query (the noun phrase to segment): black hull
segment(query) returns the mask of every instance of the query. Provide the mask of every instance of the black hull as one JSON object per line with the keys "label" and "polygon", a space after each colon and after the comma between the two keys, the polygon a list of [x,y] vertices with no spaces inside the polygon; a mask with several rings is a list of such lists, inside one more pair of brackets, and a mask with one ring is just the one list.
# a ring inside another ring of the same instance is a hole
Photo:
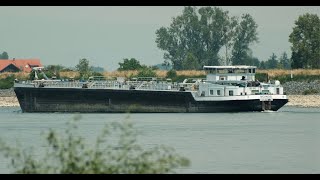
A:
{"label": "black hull", "polygon": [[[189,92],[161,91],[124,90],[106,89],[99,89],[55,88],[43,88],[21,87],[15,87],[14,90],[16,94],[23,112],[70,112],[93,113],[121,113],[125,112],[138,113],[175,113],[179,112],[184,113],[203,113],[226,112],[238,112],[259,111],[263,110],[262,102],[258,99],[254,100],[213,101],[195,101],[191,93]],[[276,111],[287,103],[288,99],[274,99],[271,103],[271,110]]]}

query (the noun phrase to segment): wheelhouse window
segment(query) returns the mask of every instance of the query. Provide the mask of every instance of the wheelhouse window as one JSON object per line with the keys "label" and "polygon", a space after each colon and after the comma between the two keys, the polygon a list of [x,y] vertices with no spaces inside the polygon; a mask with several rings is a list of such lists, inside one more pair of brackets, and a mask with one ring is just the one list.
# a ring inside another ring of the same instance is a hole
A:
{"label": "wheelhouse window", "polygon": [[233,91],[231,89],[229,92],[229,96],[233,96]]}
{"label": "wheelhouse window", "polygon": [[221,95],[221,91],[219,90],[217,90],[217,95],[220,96]]}
{"label": "wheelhouse window", "polygon": [[210,90],[210,94],[211,96],[214,95],[214,91],[212,90]]}

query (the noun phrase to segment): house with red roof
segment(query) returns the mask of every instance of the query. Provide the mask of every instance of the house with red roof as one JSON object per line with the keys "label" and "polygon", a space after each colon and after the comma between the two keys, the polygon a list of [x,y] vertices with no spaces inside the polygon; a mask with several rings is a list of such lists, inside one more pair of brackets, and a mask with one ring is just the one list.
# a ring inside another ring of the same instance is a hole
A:
{"label": "house with red roof", "polygon": [[8,59],[0,59],[0,73],[5,72],[21,72],[19,71],[26,72],[31,72],[33,67],[42,67],[42,65],[39,59],[15,59],[15,58],[10,60]]}

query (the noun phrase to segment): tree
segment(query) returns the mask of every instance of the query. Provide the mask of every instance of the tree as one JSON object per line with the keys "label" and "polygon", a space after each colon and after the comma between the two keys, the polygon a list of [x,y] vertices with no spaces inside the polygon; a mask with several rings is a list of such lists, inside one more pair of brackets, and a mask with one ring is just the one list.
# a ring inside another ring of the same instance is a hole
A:
{"label": "tree", "polygon": [[259,69],[266,69],[266,66],[264,61],[261,61],[259,67]]}
{"label": "tree", "polygon": [[171,65],[170,63],[167,59],[165,60],[164,61],[161,65],[165,67],[165,70],[169,70],[169,69]]}
{"label": "tree", "polygon": [[182,68],[186,70],[200,69],[202,67],[199,67],[198,59],[191,53],[188,53],[187,57],[186,58],[182,63]]}
{"label": "tree", "polygon": [[260,66],[260,62],[258,58],[250,56],[248,59],[248,61],[247,65],[255,66],[259,67]]}
{"label": "tree", "polygon": [[125,58],[124,60],[123,58],[123,63],[120,62],[119,65],[121,66],[117,69],[120,71],[127,70],[138,70],[142,68],[142,66],[139,61],[134,58],[129,59]]}
{"label": "tree", "polygon": [[[199,69],[206,65],[218,65],[222,64],[230,65],[231,58],[237,64],[245,64],[246,53],[249,49],[249,45],[257,40],[257,25],[253,19],[249,14],[245,14],[242,16],[242,20],[239,25],[236,17],[232,16],[229,16],[229,12],[216,7],[202,7],[198,9],[195,7],[185,7],[181,15],[173,18],[170,27],[162,27],[156,31],[157,38],[156,39],[157,46],[161,49],[165,51],[164,55],[164,59],[171,61],[174,69],[179,70],[184,69],[185,60],[192,54],[198,62],[196,68]],[[225,58],[220,57],[221,49],[225,46]]]}
{"label": "tree", "polygon": [[84,58],[82,59],[80,59],[78,64],[76,66],[77,71],[79,72],[81,80],[82,79],[88,79],[91,74],[91,71],[89,67],[89,60],[88,60]]}
{"label": "tree", "polygon": [[197,11],[197,7],[185,7],[181,15],[173,18],[170,27],[162,27],[156,31],[157,38],[156,39],[157,46],[161,49],[165,51],[164,55],[164,59],[171,61],[174,69],[179,70],[183,69],[183,63],[187,58],[188,54],[192,54],[198,62],[197,68],[202,67],[205,65],[219,65],[219,52],[221,48],[227,44],[230,38],[231,34],[233,18],[229,18],[228,12],[216,7],[202,7]]}
{"label": "tree", "polygon": [[1,55],[0,53],[0,59],[9,59],[8,53],[4,51]]}
{"label": "tree", "polygon": [[304,62],[305,58],[303,57],[302,52],[298,51],[300,52],[292,52],[291,59],[291,67],[294,68],[301,68],[305,67],[305,63]]}
{"label": "tree", "polygon": [[229,25],[225,27],[225,32],[226,36],[225,41],[225,60],[223,64],[227,65],[231,65],[232,64],[231,59],[231,54],[230,49],[232,49],[234,45],[234,38],[236,31],[236,27],[238,26],[238,22],[235,16],[230,18],[230,23]]}
{"label": "tree", "polygon": [[318,16],[319,15],[306,13],[306,14],[299,16],[298,20],[295,21],[295,25],[292,32],[289,36],[289,42],[292,43],[291,49],[292,51],[291,59],[292,61],[292,68],[320,68],[320,20]]}
{"label": "tree", "polygon": [[257,31],[257,27],[258,27],[253,18],[249,14],[245,14],[241,16],[242,20],[239,25],[239,26],[236,27],[235,36],[233,37],[234,45],[233,47],[231,60],[233,65],[244,65],[249,64],[248,59],[250,58],[248,54],[250,50],[249,46],[255,42],[258,42]]}
{"label": "tree", "polygon": [[61,133],[50,129],[46,136],[46,148],[42,157],[35,158],[34,153],[20,147],[15,148],[10,146],[0,138],[0,151],[4,152],[5,156],[11,159],[11,165],[14,169],[14,173],[33,174],[110,174],[139,174],[162,173],[174,173],[176,168],[189,166],[190,162],[188,159],[176,153],[172,147],[161,145],[144,149],[137,141],[138,132],[133,128],[133,124],[128,121],[106,124],[102,131],[97,137],[92,145],[85,142],[85,138],[79,135],[77,122],[81,116],[77,116],[71,121],[66,124],[66,129]]}
{"label": "tree", "polygon": [[281,68],[286,69],[291,69],[291,64],[290,60],[287,56],[287,54],[288,53],[284,52],[279,59]]}
{"label": "tree", "polygon": [[277,56],[273,53],[271,57],[270,55],[270,57],[265,64],[267,69],[276,69],[278,67],[278,63]]}

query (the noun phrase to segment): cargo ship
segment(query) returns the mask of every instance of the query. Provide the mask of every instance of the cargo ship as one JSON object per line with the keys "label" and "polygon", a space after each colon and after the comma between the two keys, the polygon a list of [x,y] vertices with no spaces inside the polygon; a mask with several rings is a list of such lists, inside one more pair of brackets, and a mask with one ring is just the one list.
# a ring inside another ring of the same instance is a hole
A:
{"label": "cargo ship", "polygon": [[22,111],[30,113],[39,112],[69,112],[92,113],[123,113],[127,112],[136,113],[202,113],[235,112],[270,111],[277,111],[287,103],[288,99],[279,81],[267,82],[260,82],[255,79],[256,66],[203,66],[206,73],[206,78],[202,79],[185,79],[182,83],[173,82],[169,79],[162,80],[153,77],[147,78],[124,79],[122,76],[115,79],[106,79],[99,77],[91,77],[85,82],[70,80],[47,79],[28,81],[22,81],[16,80],[14,84],[14,89]]}

